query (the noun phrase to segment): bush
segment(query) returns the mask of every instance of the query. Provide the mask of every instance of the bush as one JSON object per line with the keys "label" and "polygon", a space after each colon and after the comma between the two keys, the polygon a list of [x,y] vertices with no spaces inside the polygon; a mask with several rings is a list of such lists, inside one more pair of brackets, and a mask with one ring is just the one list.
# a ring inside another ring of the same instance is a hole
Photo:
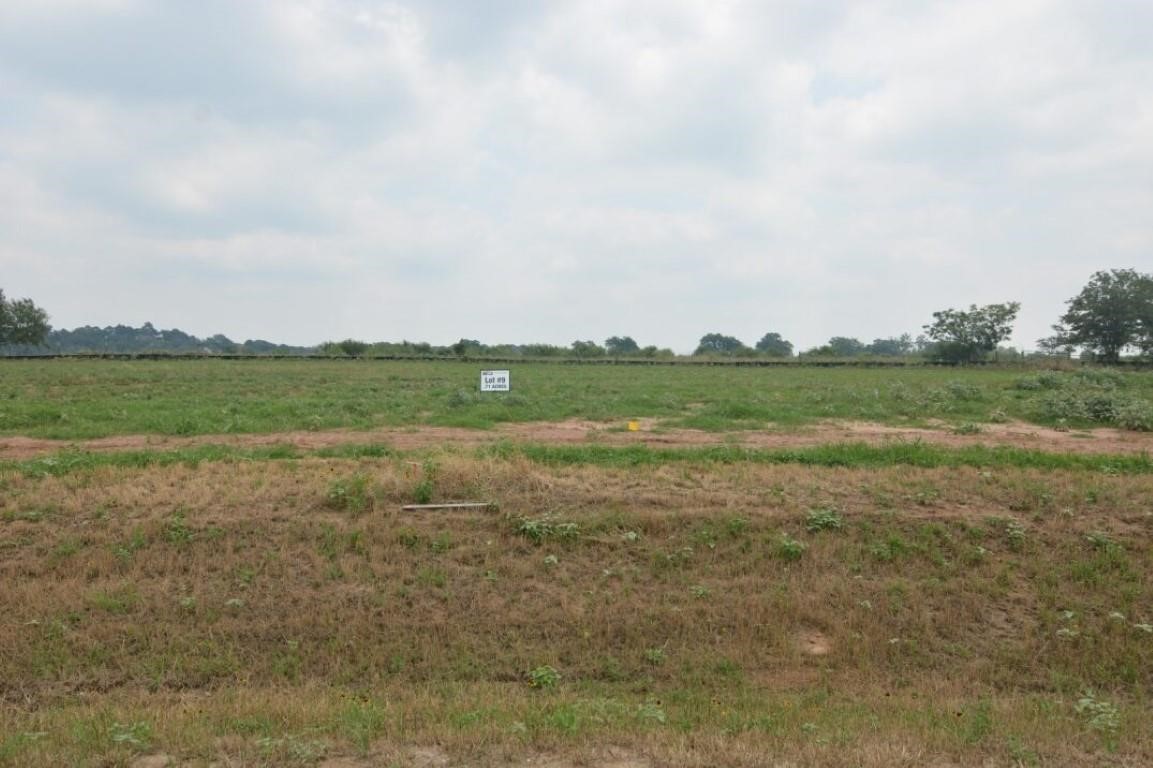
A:
{"label": "bush", "polygon": [[802,542],[792,538],[787,534],[782,534],[776,549],[777,556],[786,561],[792,561],[799,560],[807,549],[807,545]]}
{"label": "bush", "polygon": [[953,399],[963,401],[972,401],[981,400],[983,395],[982,389],[977,386],[963,381],[955,380],[950,380],[944,385],[947,392]]}
{"label": "bush", "polygon": [[1147,432],[1153,431],[1153,404],[1146,401],[1132,400],[1121,405],[1117,410],[1115,419],[1118,426],[1128,430]]}
{"label": "bush", "polygon": [[806,520],[806,529],[811,532],[816,532],[824,530],[840,530],[843,526],[843,519],[833,510],[825,508],[818,508],[810,511]]}
{"label": "bush", "polygon": [[1022,377],[1013,382],[1016,389],[1028,391],[1050,390],[1059,389],[1064,385],[1065,379],[1060,374],[1050,371],[1044,371],[1034,375]]}

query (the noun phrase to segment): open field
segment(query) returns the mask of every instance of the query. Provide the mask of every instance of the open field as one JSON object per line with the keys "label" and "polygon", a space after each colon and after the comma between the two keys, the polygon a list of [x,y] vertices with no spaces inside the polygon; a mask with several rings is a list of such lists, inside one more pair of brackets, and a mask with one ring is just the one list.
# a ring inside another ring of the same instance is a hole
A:
{"label": "open field", "polygon": [[[1028,371],[771,371],[530,367],[513,382],[524,402],[476,402],[470,366],[285,363],[50,363],[2,367],[0,473],[0,766],[502,766],[1148,765],[1153,756],[1153,435],[1071,421],[1057,430],[1025,423],[1044,399],[1108,393],[1138,403],[1149,397],[1149,379],[1140,374],[1020,385]],[[401,511],[403,503],[450,500],[491,501],[487,511]],[[755,419],[727,410],[743,397],[759,398]],[[181,412],[181,396],[194,429],[165,429]],[[903,390],[932,412],[916,412],[890,393]],[[332,405],[315,425],[298,421],[322,402]],[[53,409],[61,418],[33,426],[27,416]],[[642,418],[641,432],[622,431],[624,418]],[[596,411],[598,385],[609,403]],[[377,409],[350,413],[354,401]]]}
{"label": "open field", "polygon": [[481,397],[476,393],[479,365],[459,362],[293,361],[238,361],[218,360],[156,361],[0,360],[0,434],[66,439],[83,439],[129,434],[180,435],[264,433],[345,428],[360,430],[416,425],[485,428],[504,423],[557,422],[571,419],[620,423],[623,419],[650,418],[659,429],[689,428],[716,431],[776,429],[789,430],[831,419],[908,426],[943,424],[952,428],[1011,421],[1068,427],[1109,426],[1153,428],[1153,375],[1089,369],[1063,373],[1022,369],[894,369],[746,368],[669,366],[629,367],[535,364],[513,366],[513,393]]}

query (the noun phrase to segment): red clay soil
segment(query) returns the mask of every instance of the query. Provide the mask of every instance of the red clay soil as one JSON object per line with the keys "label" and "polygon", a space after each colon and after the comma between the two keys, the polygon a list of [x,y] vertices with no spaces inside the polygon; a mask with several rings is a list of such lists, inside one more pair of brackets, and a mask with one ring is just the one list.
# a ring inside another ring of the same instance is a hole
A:
{"label": "red clay soil", "polygon": [[26,459],[71,448],[93,451],[124,451],[146,449],[170,449],[207,444],[247,447],[289,444],[305,451],[345,444],[384,444],[404,451],[446,445],[483,445],[501,440],[558,444],[592,443],[613,445],[642,444],[667,447],[730,444],[761,448],[787,448],[846,442],[877,444],[898,441],[918,441],[944,446],[1001,445],[1053,452],[1076,453],[1137,453],[1153,451],[1153,433],[1141,433],[1110,429],[1063,431],[1019,422],[983,426],[977,434],[956,434],[946,429],[895,427],[859,422],[828,422],[798,430],[713,432],[660,429],[654,420],[640,420],[638,432],[625,431],[622,424],[570,420],[566,422],[505,424],[490,431],[427,426],[359,431],[344,430],[287,432],[268,434],[228,434],[185,437],[154,435],[132,435],[73,441],[18,437],[0,437],[0,459]]}

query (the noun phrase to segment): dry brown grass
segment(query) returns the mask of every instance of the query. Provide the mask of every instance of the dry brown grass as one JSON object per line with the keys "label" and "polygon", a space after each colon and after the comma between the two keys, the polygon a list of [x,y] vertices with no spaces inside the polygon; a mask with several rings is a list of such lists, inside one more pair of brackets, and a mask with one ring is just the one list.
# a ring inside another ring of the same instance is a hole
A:
{"label": "dry brown grass", "polygon": [[[822,469],[748,464],[546,469],[521,459],[486,460],[443,451],[417,467],[402,459],[227,462],[137,470],[105,468],[45,479],[12,474],[0,478],[0,765],[125,764],[135,755],[163,752],[190,764],[311,764],[341,756],[375,765],[414,764],[412,748],[437,748],[454,764],[505,765],[537,759],[564,765],[630,760],[645,765],[908,765],[1152,763],[1153,739],[1146,727],[1153,670],[1153,636],[1137,625],[1153,622],[1153,476],[958,469]],[[402,513],[424,481],[436,498],[494,500],[500,511]],[[1120,708],[1116,728],[1094,729],[1074,705],[1087,689]],[[562,675],[556,688],[532,690],[525,675],[547,664]],[[840,529],[807,530],[813,509],[829,510],[844,522]]]}

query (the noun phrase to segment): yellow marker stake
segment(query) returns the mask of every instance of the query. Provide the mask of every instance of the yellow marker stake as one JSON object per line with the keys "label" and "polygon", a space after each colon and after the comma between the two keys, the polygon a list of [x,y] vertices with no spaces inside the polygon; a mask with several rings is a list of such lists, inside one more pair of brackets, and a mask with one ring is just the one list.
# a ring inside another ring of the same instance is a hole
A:
{"label": "yellow marker stake", "polygon": [[628,431],[634,432],[639,431],[639,422],[631,419],[628,423]]}

